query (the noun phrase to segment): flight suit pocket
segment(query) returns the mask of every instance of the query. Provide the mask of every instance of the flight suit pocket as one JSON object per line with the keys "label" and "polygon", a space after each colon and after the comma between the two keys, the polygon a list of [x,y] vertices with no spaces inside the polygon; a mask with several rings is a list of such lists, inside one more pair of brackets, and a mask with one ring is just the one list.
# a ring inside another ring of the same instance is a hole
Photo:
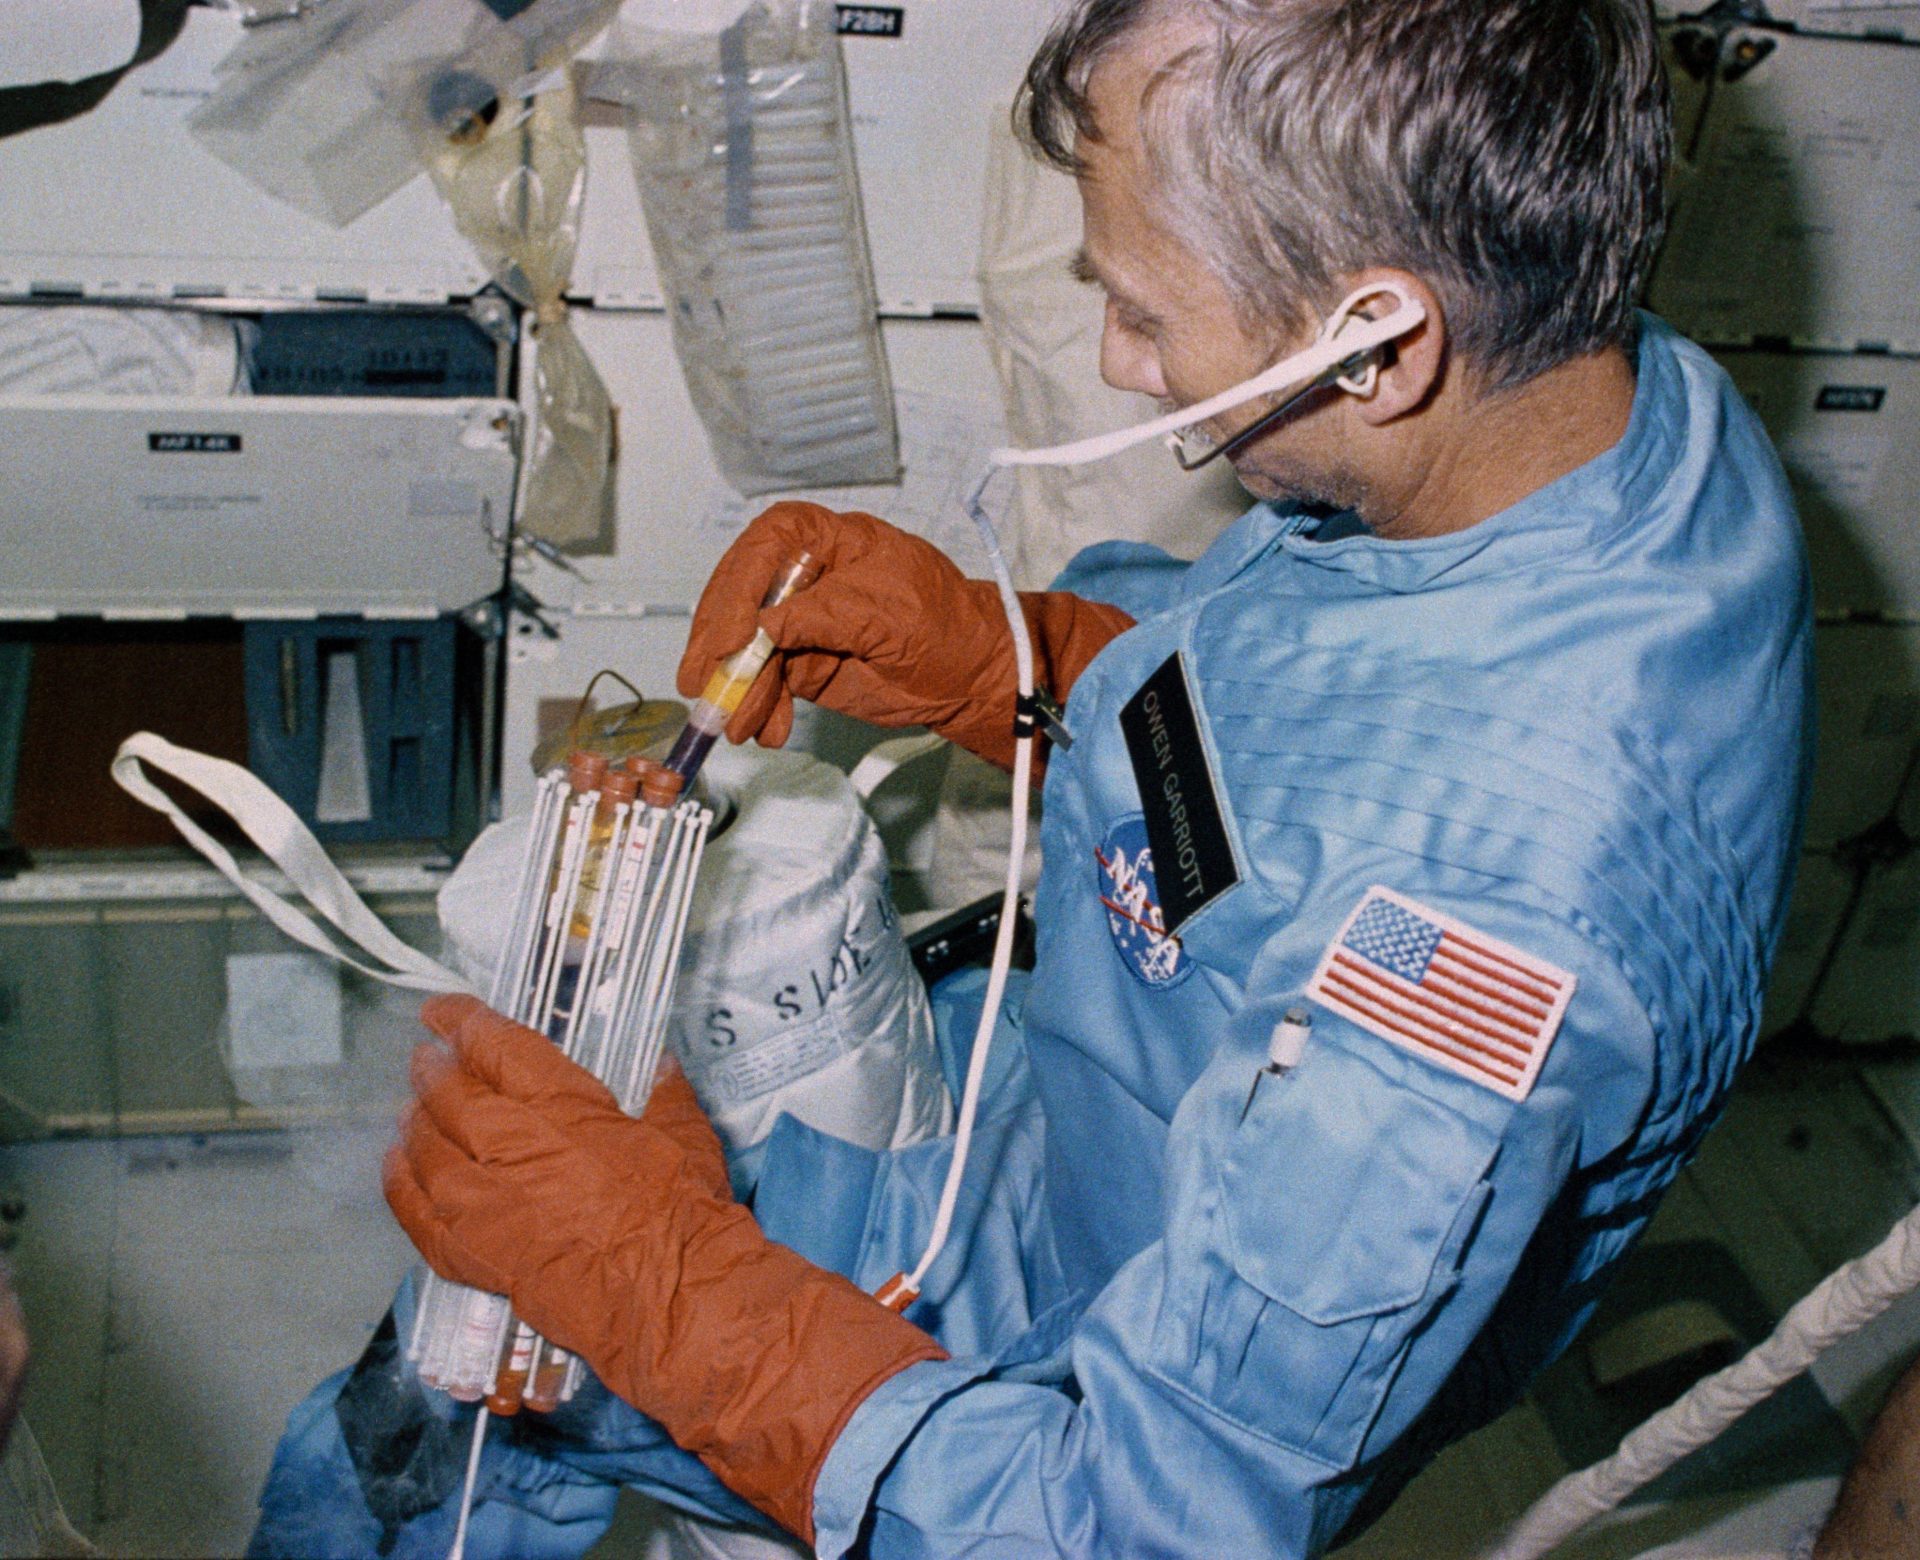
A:
{"label": "flight suit pocket", "polygon": [[1486,1177],[1498,1145],[1493,1131],[1382,1075],[1361,1056],[1321,1043],[1290,1076],[1263,1075],[1217,1166],[1218,1198],[1202,1267],[1200,1304],[1182,1308],[1192,1335],[1182,1341],[1188,1389],[1250,1431],[1335,1467],[1351,1467],[1365,1451],[1416,1330],[1453,1287],[1460,1259],[1490,1192]]}

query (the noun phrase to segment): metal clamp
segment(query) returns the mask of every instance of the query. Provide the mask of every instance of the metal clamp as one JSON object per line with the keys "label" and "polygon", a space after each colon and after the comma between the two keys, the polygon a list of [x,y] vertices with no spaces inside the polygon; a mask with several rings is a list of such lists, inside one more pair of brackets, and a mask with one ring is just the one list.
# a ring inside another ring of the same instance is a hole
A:
{"label": "metal clamp", "polygon": [[1066,723],[1063,709],[1044,687],[1036,687],[1032,695],[1017,699],[1014,732],[1016,738],[1034,735],[1036,730],[1044,734],[1055,747],[1064,752],[1073,746],[1073,737]]}

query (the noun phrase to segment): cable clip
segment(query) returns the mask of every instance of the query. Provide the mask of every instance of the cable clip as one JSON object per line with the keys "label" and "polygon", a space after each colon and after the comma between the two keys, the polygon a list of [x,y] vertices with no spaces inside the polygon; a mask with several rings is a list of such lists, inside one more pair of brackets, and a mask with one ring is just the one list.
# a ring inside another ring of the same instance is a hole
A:
{"label": "cable clip", "polygon": [[1039,729],[1062,753],[1073,746],[1073,737],[1065,721],[1064,711],[1045,688],[1037,686],[1031,696],[1017,698],[1014,731],[1016,738],[1031,736]]}

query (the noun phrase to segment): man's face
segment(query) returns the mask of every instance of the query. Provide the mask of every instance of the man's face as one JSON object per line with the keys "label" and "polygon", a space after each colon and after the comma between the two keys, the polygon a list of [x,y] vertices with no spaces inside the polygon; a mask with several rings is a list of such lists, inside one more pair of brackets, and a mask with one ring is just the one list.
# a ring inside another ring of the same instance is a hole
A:
{"label": "man's face", "polygon": [[[1148,167],[1138,128],[1141,93],[1155,67],[1177,44],[1152,33],[1100,63],[1088,86],[1101,137],[1077,148],[1085,169],[1078,181],[1083,210],[1083,247],[1074,267],[1077,275],[1106,294],[1100,376],[1115,388],[1148,394],[1171,407],[1193,404],[1254,376],[1285,355],[1311,344],[1310,330],[1296,340],[1250,338],[1223,283],[1185,242],[1165,228],[1147,205]],[[1340,473],[1315,451],[1309,413],[1257,441],[1234,462],[1243,483],[1261,497],[1344,503]],[[1205,426],[1214,440],[1223,442],[1269,409],[1269,400],[1230,410]]]}

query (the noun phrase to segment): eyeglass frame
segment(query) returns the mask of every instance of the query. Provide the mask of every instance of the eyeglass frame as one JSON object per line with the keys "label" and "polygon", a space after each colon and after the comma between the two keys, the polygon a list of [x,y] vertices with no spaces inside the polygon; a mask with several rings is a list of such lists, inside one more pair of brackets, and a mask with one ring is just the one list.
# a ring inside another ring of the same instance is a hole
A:
{"label": "eyeglass frame", "polygon": [[1213,445],[1195,460],[1186,455],[1184,433],[1169,435],[1168,444],[1182,472],[1192,473],[1223,457],[1230,458],[1249,446],[1291,416],[1309,399],[1347,379],[1388,366],[1394,357],[1394,344],[1389,342],[1356,353],[1329,368],[1223,443]]}

